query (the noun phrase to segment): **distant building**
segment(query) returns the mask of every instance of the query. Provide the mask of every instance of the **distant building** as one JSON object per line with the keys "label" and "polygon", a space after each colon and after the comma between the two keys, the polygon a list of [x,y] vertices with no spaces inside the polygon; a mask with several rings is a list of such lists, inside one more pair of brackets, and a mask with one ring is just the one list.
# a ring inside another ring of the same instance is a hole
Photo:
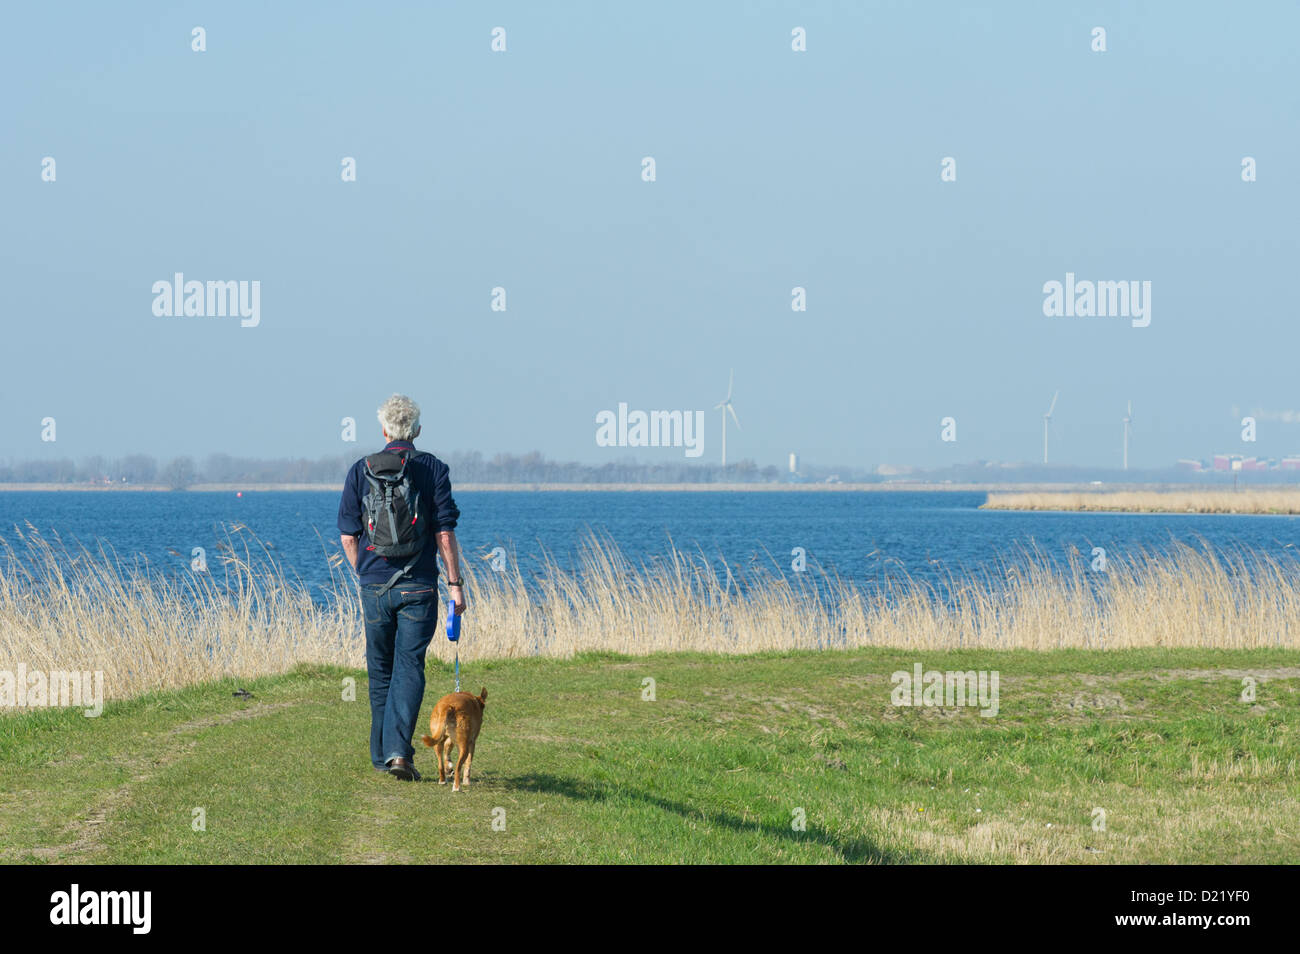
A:
{"label": "distant building", "polygon": [[799,459],[797,453],[791,452],[789,455],[789,474],[797,474],[799,469]]}
{"label": "distant building", "polygon": [[1216,454],[1213,459],[1213,469],[1216,471],[1226,471],[1232,469],[1231,462],[1228,455],[1224,454]]}
{"label": "distant building", "polygon": [[1284,470],[1300,470],[1300,457],[1296,456],[1290,456],[1282,459],[1280,463],[1280,468]]}
{"label": "distant building", "polygon": [[1190,459],[1179,459],[1176,464],[1180,470],[1195,472],[1200,472],[1204,469],[1201,461]]}

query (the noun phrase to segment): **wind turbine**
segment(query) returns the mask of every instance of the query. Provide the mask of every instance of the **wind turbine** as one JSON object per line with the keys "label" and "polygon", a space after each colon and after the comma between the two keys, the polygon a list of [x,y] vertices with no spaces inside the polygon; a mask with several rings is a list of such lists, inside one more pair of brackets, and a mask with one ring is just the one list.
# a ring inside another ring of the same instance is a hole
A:
{"label": "wind turbine", "polygon": [[1043,464],[1048,464],[1048,432],[1051,416],[1059,395],[1059,388],[1054,395],[1048,410],[1043,416],[1044,428],[1043,457]]}
{"label": "wind turbine", "polygon": [[1130,399],[1127,406],[1127,415],[1122,419],[1123,425],[1123,469],[1128,470],[1128,449],[1130,426],[1132,419],[1132,404]]}
{"label": "wind turbine", "polygon": [[727,397],[713,408],[721,410],[722,416],[722,468],[726,468],[726,452],[727,414],[730,413],[738,429],[740,429],[739,422],[732,405],[732,398],[734,379],[734,369],[730,373]]}

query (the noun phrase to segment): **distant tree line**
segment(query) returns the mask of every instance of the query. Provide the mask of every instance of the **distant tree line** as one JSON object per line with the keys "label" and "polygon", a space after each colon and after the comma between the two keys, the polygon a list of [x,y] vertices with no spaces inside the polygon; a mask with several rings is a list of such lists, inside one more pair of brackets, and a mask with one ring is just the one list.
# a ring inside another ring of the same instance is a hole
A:
{"label": "distant tree line", "polygon": [[[866,468],[805,465],[797,478],[774,466],[759,467],[753,460],[743,460],[724,469],[720,465],[685,461],[650,463],[628,459],[597,465],[551,460],[535,451],[520,455],[502,453],[486,457],[478,452],[453,452],[439,455],[449,466],[455,483],[687,484],[710,483],[834,482],[863,483],[923,481],[928,483],[1077,482],[1100,481],[1107,483],[1151,482],[1220,484],[1251,483],[1290,483],[1300,480],[1300,471],[1273,471],[1261,473],[1188,473],[1171,468],[1123,471],[1113,468],[1028,464],[1011,465],[982,461],[929,470],[891,470],[886,473]],[[75,462],[68,458],[0,463],[0,483],[106,484],[149,484],[181,489],[200,483],[247,484],[338,484],[360,454],[306,458],[260,459],[211,454],[198,464],[188,455],[160,461],[148,455],[134,454],[119,458],[91,457]]]}
{"label": "distant tree line", "polygon": [[[150,456],[137,454],[120,458],[90,457],[77,462],[68,458],[0,463],[0,483],[111,484],[161,484],[178,490],[200,483],[311,483],[338,484],[359,455],[324,456],[314,460],[302,458],[258,459],[212,453],[199,464],[186,455],[161,462]],[[440,456],[449,465],[455,483],[663,483],[772,482],[783,477],[775,466],[760,468],[752,460],[743,460],[724,469],[717,465],[693,463],[643,463],[632,460],[595,465],[549,460],[536,451],[521,455],[497,454],[487,458],[479,452],[455,452]]]}

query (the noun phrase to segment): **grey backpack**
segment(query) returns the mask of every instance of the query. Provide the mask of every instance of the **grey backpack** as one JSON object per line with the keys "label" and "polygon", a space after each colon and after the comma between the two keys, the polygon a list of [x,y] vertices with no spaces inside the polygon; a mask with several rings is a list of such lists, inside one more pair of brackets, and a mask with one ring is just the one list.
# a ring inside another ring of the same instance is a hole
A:
{"label": "grey backpack", "polygon": [[420,514],[420,495],[408,467],[408,455],[385,451],[365,457],[365,474],[367,486],[361,503],[366,525],[366,531],[375,554],[387,558],[414,558],[390,580],[385,590],[414,566],[427,543],[427,527]]}

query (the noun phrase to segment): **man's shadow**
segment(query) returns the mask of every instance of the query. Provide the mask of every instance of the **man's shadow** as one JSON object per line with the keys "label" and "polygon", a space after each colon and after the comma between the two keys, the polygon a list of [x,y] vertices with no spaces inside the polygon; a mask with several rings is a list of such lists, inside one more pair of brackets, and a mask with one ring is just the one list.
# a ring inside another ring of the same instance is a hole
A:
{"label": "man's shadow", "polygon": [[827,831],[814,823],[808,821],[806,831],[796,831],[789,827],[756,821],[747,821],[727,812],[714,809],[707,810],[659,796],[624,788],[614,789],[597,783],[581,782],[545,774],[530,774],[500,779],[509,789],[559,795],[581,801],[603,802],[614,796],[631,798],[683,817],[719,825],[740,833],[755,833],[799,843],[816,842],[830,847],[846,863],[896,864],[917,863],[923,860],[916,852],[901,852],[882,848],[866,838],[846,838]]}

